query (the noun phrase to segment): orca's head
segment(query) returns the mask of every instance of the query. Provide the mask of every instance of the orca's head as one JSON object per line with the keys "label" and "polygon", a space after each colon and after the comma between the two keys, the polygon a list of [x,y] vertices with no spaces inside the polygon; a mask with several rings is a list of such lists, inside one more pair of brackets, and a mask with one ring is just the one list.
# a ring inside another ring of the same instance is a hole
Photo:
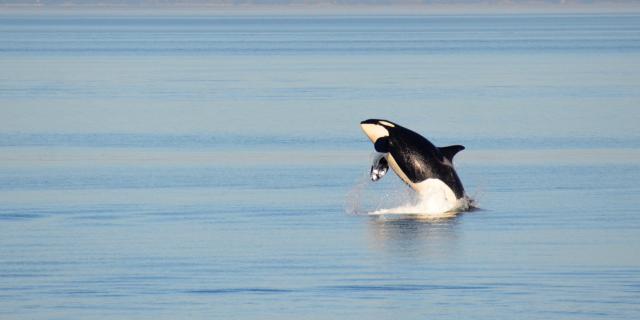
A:
{"label": "orca's head", "polygon": [[380,138],[389,136],[389,132],[391,128],[395,128],[397,125],[387,120],[377,119],[369,119],[361,122],[361,127],[364,132],[373,143],[374,143]]}

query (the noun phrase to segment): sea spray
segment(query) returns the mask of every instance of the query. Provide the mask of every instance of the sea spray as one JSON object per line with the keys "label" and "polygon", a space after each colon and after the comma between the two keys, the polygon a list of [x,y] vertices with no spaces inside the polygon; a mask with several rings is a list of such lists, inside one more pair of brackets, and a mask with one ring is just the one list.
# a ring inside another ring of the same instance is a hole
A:
{"label": "sea spray", "polygon": [[363,174],[354,184],[354,185],[347,195],[345,203],[345,211],[350,214],[368,214],[379,209],[393,207],[410,202],[412,198],[413,190],[407,188],[398,180],[394,183],[388,184],[374,183],[370,178],[368,174]]}
{"label": "sea spray", "polygon": [[452,217],[461,212],[468,211],[474,208],[474,202],[471,198],[465,197],[457,200],[453,207],[437,194],[415,194],[415,197],[409,202],[395,207],[378,209],[367,214],[376,216],[383,215],[417,215],[429,218],[443,218]]}

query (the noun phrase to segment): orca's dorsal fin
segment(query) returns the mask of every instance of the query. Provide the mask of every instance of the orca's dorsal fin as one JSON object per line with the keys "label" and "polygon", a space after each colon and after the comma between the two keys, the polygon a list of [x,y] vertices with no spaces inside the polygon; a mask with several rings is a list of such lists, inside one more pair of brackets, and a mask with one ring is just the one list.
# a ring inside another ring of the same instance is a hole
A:
{"label": "orca's dorsal fin", "polygon": [[453,145],[449,146],[443,147],[438,148],[442,155],[451,162],[453,162],[453,157],[460,151],[461,151],[465,149],[465,147],[461,145]]}

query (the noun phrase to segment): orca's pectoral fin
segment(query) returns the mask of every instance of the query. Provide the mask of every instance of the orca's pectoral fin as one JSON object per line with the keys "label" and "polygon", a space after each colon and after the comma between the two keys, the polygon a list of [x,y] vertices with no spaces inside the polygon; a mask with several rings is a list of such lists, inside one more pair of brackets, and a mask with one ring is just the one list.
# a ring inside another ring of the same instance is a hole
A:
{"label": "orca's pectoral fin", "polygon": [[465,148],[464,146],[460,145],[452,145],[450,146],[442,147],[438,148],[442,155],[451,162],[453,162],[452,160],[455,155],[460,151],[464,150]]}
{"label": "orca's pectoral fin", "polygon": [[388,169],[388,163],[383,153],[375,158],[371,167],[370,173],[370,177],[372,181],[376,181],[380,179],[387,173]]}

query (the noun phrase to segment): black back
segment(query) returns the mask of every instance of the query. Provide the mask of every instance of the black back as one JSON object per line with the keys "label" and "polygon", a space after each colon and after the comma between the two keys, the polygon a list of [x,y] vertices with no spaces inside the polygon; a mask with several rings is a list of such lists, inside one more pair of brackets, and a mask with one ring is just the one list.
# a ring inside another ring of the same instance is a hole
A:
{"label": "black back", "polygon": [[[440,179],[451,188],[457,198],[464,197],[464,189],[460,180],[453,167],[451,159],[455,153],[449,154],[445,157],[439,148],[435,147],[431,142],[422,136],[410,130],[395,124],[395,127],[385,127],[389,132],[389,136],[385,142],[388,151],[396,161],[399,167],[412,182],[418,183],[430,178]],[[461,148],[456,148],[458,152]]]}

